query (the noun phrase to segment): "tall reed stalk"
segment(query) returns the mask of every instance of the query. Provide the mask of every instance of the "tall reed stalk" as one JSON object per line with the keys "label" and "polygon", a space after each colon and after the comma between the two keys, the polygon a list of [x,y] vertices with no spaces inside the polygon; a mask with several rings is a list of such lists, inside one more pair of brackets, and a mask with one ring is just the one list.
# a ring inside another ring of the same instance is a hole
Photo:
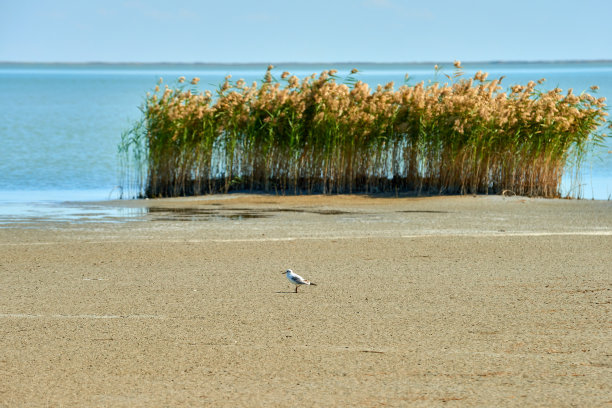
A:
{"label": "tall reed stalk", "polygon": [[197,91],[198,77],[187,84],[180,77],[176,87],[160,89],[161,82],[145,100],[142,119],[123,136],[120,149],[124,154],[131,184],[145,197],[185,196],[241,190],[299,194],[319,193],[396,192],[414,191],[444,194],[501,193],[507,189],[517,195],[559,197],[562,177],[569,166],[577,171],[587,151],[607,137],[601,129],[607,115],[605,100],[586,93],[563,92],[557,88],[545,92],[538,90],[536,82],[512,86],[504,91],[501,85],[503,78],[488,80],[487,74],[479,71],[473,78],[464,78],[460,62],[455,62],[456,72],[445,83],[435,82],[402,85],[396,91],[393,82],[373,89],[355,78],[356,69],[341,83],[334,69],[301,79],[284,72],[276,82],[270,65],[262,82],[248,85],[241,79],[233,83],[229,75],[215,93]]}

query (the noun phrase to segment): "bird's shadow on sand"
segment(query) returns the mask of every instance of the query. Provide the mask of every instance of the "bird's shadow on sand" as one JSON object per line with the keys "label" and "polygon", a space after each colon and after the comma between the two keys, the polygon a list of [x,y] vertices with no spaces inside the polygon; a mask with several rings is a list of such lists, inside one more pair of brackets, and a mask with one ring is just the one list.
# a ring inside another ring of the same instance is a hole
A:
{"label": "bird's shadow on sand", "polygon": [[[274,293],[278,294],[295,294],[297,293],[295,292],[296,291],[278,291]],[[298,294],[300,293],[298,291],[297,295]]]}

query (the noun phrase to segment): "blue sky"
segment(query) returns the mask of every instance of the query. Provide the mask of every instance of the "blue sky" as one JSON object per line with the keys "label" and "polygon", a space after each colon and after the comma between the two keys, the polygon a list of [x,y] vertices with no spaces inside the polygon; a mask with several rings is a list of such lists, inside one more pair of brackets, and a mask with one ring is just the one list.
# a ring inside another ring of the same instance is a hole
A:
{"label": "blue sky", "polygon": [[410,62],[524,60],[612,59],[612,0],[510,0],[506,1],[388,0],[310,0],[302,1],[250,0],[203,1],[87,0],[0,0],[0,61],[55,62],[353,62]]}

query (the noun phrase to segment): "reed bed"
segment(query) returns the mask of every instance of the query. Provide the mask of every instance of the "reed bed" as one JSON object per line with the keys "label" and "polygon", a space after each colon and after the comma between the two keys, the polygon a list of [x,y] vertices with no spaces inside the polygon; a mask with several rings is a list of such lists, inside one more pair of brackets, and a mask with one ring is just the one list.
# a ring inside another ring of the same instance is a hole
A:
{"label": "reed bed", "polygon": [[455,72],[439,81],[400,86],[396,91],[393,82],[373,89],[358,79],[357,69],[345,78],[340,78],[334,69],[300,79],[284,71],[277,80],[270,65],[262,81],[247,84],[242,79],[232,83],[230,75],[214,93],[197,91],[198,77],[186,82],[182,76],[173,88],[159,83],[153,92],[148,94],[142,108],[143,118],[124,135],[120,149],[124,154],[127,177],[145,197],[185,196],[241,190],[296,194],[335,193],[418,192],[440,194],[497,194],[508,191],[518,195],[549,197],[559,197],[562,177],[570,168],[577,174],[587,151],[607,137],[602,130],[607,114],[605,100],[584,92],[579,95],[556,88],[548,91],[540,91],[536,82],[502,88],[502,78],[488,80],[487,73],[479,72],[473,77],[465,78],[460,62],[455,62]]}

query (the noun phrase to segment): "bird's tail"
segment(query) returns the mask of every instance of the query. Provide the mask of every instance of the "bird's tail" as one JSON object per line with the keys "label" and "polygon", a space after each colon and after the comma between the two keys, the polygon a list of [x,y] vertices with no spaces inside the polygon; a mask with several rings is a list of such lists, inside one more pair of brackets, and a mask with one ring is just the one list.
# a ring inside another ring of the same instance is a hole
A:
{"label": "bird's tail", "polygon": [[317,286],[315,283],[311,282],[308,283],[310,284],[308,285]]}

